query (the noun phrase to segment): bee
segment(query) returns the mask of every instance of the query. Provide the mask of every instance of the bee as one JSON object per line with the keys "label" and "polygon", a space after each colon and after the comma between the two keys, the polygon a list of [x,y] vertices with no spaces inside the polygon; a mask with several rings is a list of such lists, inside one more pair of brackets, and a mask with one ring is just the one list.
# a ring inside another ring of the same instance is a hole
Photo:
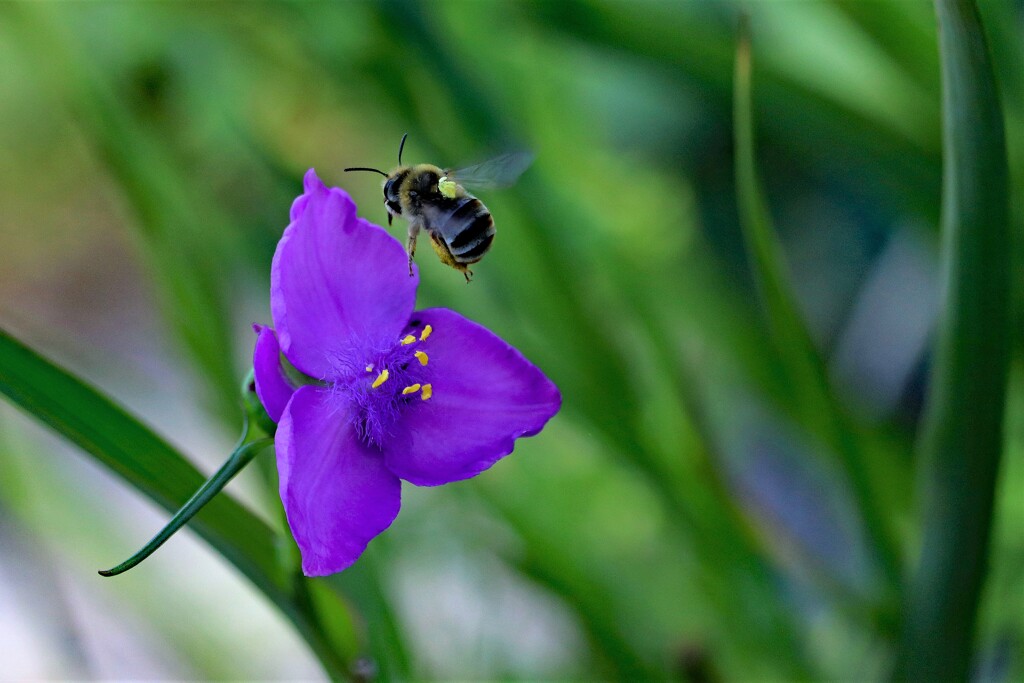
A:
{"label": "bee", "polygon": [[384,175],[383,191],[389,227],[394,216],[404,217],[408,222],[407,250],[411,277],[418,234],[422,229],[428,233],[431,243],[441,262],[461,272],[469,283],[473,274],[468,266],[480,261],[491,247],[496,233],[492,215],[485,205],[465,188],[486,189],[510,186],[527,168],[534,158],[530,152],[514,152],[501,155],[480,164],[457,170],[447,170],[431,164],[402,165],[402,154],[408,133],[401,140],[398,157],[399,165],[389,173],[374,168],[358,167],[346,168],[345,171],[369,171]]}

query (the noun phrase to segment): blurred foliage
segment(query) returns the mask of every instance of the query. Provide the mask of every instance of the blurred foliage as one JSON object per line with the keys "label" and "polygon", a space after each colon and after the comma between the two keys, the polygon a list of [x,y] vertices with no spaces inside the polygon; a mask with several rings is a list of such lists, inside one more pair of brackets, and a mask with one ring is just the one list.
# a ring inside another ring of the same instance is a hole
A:
{"label": "blurred foliage", "polygon": [[[229,433],[238,425],[234,389],[248,362],[251,321],[270,322],[266,294],[272,253],[307,167],[353,194],[367,219],[385,221],[379,185],[369,174],[341,174],[343,167],[392,165],[402,132],[410,132],[405,159],[461,166],[509,148],[532,148],[538,159],[514,189],[483,195],[501,234],[470,285],[422,252],[420,306],[451,307],[497,331],[547,372],[563,390],[561,417],[483,477],[441,489],[405,489],[405,513],[353,569],[288,593],[311,614],[345,612],[323,602],[343,595],[356,613],[360,655],[350,671],[384,678],[865,679],[882,677],[894,661],[904,583],[920,541],[914,448],[939,304],[936,259],[942,168],[941,86],[934,11],[926,1],[703,2],[468,2],[7,4],[0,6],[0,150],[0,247],[4,254],[0,324],[57,351],[69,366],[100,358],[90,372],[117,396],[117,329],[108,343],[78,318],[48,313],[41,300],[83,310],[82,319],[121,320],[139,291],[188,371],[197,402]],[[1024,677],[1023,506],[1022,324],[1013,324],[1005,455],[988,585],[980,613],[976,671],[998,681]],[[1012,198],[1024,195],[1024,6],[1011,0],[992,0],[981,7],[1003,103]],[[737,17],[749,11],[753,67],[747,104],[733,115]],[[55,264],[93,260],[98,271],[131,271],[107,290],[83,288]],[[273,471],[266,463],[260,500],[275,520]],[[1014,255],[1019,258],[1024,212],[1011,205]],[[471,629],[479,610],[500,606],[498,625]],[[0,509],[19,508],[17,486],[0,488]],[[529,639],[529,626],[539,624],[557,653]],[[173,440],[180,424],[150,419]],[[1015,292],[1024,284],[1024,269],[1011,271]],[[147,562],[174,561],[170,548]]]}

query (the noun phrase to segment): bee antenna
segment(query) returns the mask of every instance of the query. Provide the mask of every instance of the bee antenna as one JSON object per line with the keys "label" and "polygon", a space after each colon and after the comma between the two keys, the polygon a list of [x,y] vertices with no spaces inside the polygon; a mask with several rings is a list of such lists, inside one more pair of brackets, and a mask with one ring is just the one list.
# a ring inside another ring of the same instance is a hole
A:
{"label": "bee antenna", "polygon": [[365,167],[352,167],[350,168],[345,168],[344,170],[345,172],[356,171],[368,171],[378,173],[388,178],[388,174],[378,169]]}
{"label": "bee antenna", "polygon": [[401,164],[402,154],[408,133],[405,133],[402,138],[400,144],[398,156],[398,162],[400,166]]}

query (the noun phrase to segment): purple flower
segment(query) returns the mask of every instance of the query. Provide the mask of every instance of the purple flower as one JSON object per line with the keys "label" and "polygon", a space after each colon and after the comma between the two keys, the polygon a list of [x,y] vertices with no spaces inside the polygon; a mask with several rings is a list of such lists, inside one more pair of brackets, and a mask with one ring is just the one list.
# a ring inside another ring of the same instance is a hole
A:
{"label": "purple flower", "polygon": [[[275,328],[258,326],[254,362],[257,393],[271,418],[279,424],[275,439],[280,480],[280,492],[291,531],[301,551],[303,572],[308,576],[325,575],[347,568],[361,555],[369,541],[389,527],[400,509],[401,479],[422,486],[439,485],[476,476],[513,450],[515,438],[537,434],[560,407],[561,397],[555,385],[519,352],[485,328],[443,307],[413,312],[419,275],[409,276],[405,250],[386,230],[357,217],[354,201],[340,188],[327,188],[311,169],[304,178],[304,193],[292,204],[289,226],[277,246],[271,273],[271,307]],[[309,379],[304,384],[293,380],[299,374],[284,365],[285,360]]]}

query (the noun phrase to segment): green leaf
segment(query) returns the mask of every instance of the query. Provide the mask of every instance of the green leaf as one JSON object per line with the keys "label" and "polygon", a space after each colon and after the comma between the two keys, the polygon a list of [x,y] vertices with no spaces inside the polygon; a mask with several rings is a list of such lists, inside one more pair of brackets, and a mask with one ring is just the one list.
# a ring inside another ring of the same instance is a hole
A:
{"label": "green leaf", "polygon": [[364,628],[377,677],[382,681],[415,679],[423,676],[415,670],[407,638],[393,609],[391,599],[384,583],[386,565],[390,556],[388,550],[389,540],[385,534],[374,541],[356,564],[327,579],[328,585],[351,601],[365,621]]}
{"label": "green leaf", "polygon": [[657,680],[665,677],[664,671],[641,658],[624,634],[624,624],[612,601],[609,590],[594,579],[586,567],[575,560],[572,553],[566,553],[563,545],[550,540],[511,505],[497,496],[489,494],[485,487],[478,487],[477,492],[483,495],[482,500],[496,513],[520,533],[525,546],[521,554],[503,553],[504,559],[522,574],[561,598],[572,608],[607,676],[619,680]]}
{"label": "green leaf", "polygon": [[[844,157],[852,152],[868,161],[865,167],[894,183],[898,181],[915,203],[923,204],[934,188],[938,136],[926,120],[907,125],[873,106],[852,107],[849,95],[842,101],[820,87],[814,87],[777,63],[766,64],[762,75],[766,93],[764,106],[775,128],[799,134],[777,136],[775,142],[804,159],[819,157],[821,144],[828,144]],[[632,4],[603,0],[599,2],[538,3],[536,11],[548,19],[551,30],[571,34],[571,39],[640,57],[644,61],[654,61],[676,71],[680,85],[696,87],[709,108],[727,99],[734,48],[725,15],[714,3],[651,3],[645,6],[645,21],[637,21]],[[814,29],[826,33],[830,27],[821,24]],[[817,6],[825,3],[780,3]],[[776,3],[753,3],[768,6]],[[914,110],[922,108],[915,102]]]}
{"label": "green leaf", "polygon": [[99,575],[107,577],[113,577],[132,569],[150,556],[222,492],[224,487],[262,450],[273,443],[272,439],[265,438],[254,441],[247,441],[248,425],[241,441],[221,468],[202,484],[184,505],[179,509],[168,523],[142,548],[122,563],[108,570],[100,570]]}
{"label": "green leaf", "polygon": [[[206,479],[167,443],[99,392],[43,358],[0,329],[0,391],[21,408],[86,451],[141,492],[168,510],[176,510]],[[193,528],[258,584],[272,587],[279,582],[273,550],[273,531],[228,496],[219,496],[196,519]]]}
{"label": "green leaf", "polygon": [[[34,352],[0,329],[0,392],[29,414],[88,453],[135,488],[169,511],[177,510],[203,483],[205,478],[166,442],[100,392]],[[209,502],[191,522],[191,528],[228,560],[291,619],[330,674],[336,678],[347,677],[351,664],[338,653],[358,651],[358,646],[351,643],[332,643],[327,640],[314,611],[295,596],[302,595],[293,588],[293,578],[282,572],[275,549],[278,538],[268,526],[226,494],[222,493]]]}
{"label": "green leaf", "polygon": [[1003,414],[1009,365],[1011,242],[1008,202],[1008,173],[1002,110],[977,6],[969,0],[936,0],[943,88],[944,168],[942,219],[942,309],[926,407],[919,442],[922,465],[923,543],[916,571],[908,591],[903,638],[897,661],[897,678],[916,681],[968,679],[978,602],[985,579],[995,488],[1002,448]]}
{"label": "green leaf", "polygon": [[237,378],[232,350],[232,340],[223,292],[229,252],[219,240],[228,226],[227,218],[194,187],[190,187],[164,143],[142,125],[106,76],[78,44],[75,35],[63,25],[67,17],[44,6],[21,6],[13,17],[20,23],[24,49],[39,66],[43,84],[75,115],[78,123],[83,126],[97,156],[110,173],[134,214],[141,254],[147,271],[153,275],[160,304],[170,327],[194,361],[206,383],[214,389],[213,403],[221,417],[231,417]]}
{"label": "green leaf", "polygon": [[810,336],[798,307],[795,294],[789,281],[782,249],[763,196],[756,166],[752,96],[752,65],[749,26],[745,15],[741,20],[736,60],[734,107],[736,183],[741,225],[751,265],[782,367],[792,391],[791,400],[800,422],[818,436],[839,456],[862,514],[865,526],[876,550],[880,567],[893,586],[897,583],[899,573],[893,536],[881,517],[867,467],[852,430],[845,423],[844,411],[833,396],[826,367]]}

